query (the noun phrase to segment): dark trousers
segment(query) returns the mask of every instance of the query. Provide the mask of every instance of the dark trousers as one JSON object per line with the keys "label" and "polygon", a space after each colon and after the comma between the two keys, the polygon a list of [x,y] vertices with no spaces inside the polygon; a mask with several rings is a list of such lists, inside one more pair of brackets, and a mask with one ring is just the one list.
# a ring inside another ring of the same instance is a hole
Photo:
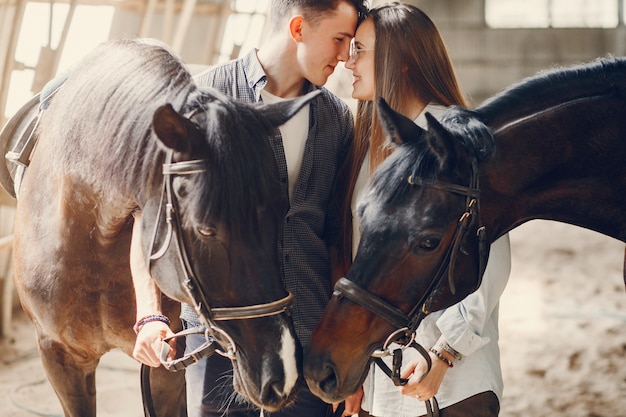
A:
{"label": "dark trousers", "polygon": [[[232,383],[233,372],[230,360],[216,354],[205,358],[186,368],[187,408],[189,417],[259,417],[260,410],[254,406],[246,402],[234,391]],[[312,394],[303,382],[299,387],[295,403],[278,412],[265,412],[265,417],[325,417],[331,407]],[[187,335],[186,340],[186,352],[192,351],[199,347],[205,340],[203,335]]]}
{"label": "dark trousers", "polygon": [[[460,402],[445,408],[440,409],[439,414],[440,417],[498,417],[500,408],[498,399],[494,392],[489,391],[475,395]],[[362,410],[361,410],[358,417],[375,417]]]}

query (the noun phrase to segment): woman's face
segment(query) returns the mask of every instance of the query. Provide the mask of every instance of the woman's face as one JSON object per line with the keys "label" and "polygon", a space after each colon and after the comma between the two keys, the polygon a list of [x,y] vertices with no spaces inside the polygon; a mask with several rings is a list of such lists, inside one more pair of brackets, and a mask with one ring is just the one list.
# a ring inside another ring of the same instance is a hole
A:
{"label": "woman's face", "polygon": [[374,99],[375,88],[374,65],[375,31],[372,18],[365,20],[358,28],[351,44],[351,57],[346,61],[345,68],[352,70],[354,80],[352,85],[353,87],[352,97],[356,99],[370,101]]}

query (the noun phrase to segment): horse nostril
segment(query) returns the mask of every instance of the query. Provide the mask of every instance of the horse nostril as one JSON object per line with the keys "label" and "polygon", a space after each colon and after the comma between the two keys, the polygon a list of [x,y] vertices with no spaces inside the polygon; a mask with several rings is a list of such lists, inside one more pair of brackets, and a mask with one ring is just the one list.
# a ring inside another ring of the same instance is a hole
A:
{"label": "horse nostril", "polygon": [[321,373],[320,377],[319,387],[324,393],[329,394],[333,394],[337,388],[337,376],[335,371],[333,367],[328,364]]}
{"label": "horse nostril", "polygon": [[276,411],[271,409],[274,407],[279,408],[285,403],[286,396],[282,388],[282,384],[279,379],[275,379],[271,381],[267,381],[262,385],[261,390],[261,396],[260,400],[265,406],[268,411]]}

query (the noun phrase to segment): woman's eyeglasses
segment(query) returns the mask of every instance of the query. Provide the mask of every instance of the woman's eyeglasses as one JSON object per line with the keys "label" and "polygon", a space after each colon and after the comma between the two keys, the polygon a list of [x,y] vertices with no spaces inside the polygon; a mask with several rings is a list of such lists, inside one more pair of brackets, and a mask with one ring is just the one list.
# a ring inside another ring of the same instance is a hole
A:
{"label": "woman's eyeglasses", "polygon": [[355,63],[358,59],[358,55],[363,52],[368,51],[372,51],[375,49],[369,49],[357,48],[355,38],[352,38],[350,42],[350,47],[349,51],[350,57]]}

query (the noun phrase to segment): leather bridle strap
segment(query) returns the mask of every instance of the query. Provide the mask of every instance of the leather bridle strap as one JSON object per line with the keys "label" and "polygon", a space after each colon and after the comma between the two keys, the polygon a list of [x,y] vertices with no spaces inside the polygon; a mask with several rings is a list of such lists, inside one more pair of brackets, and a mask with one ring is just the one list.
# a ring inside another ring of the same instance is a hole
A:
{"label": "leather bridle strap", "polygon": [[[434,278],[429,285],[423,296],[408,314],[397,308],[371,292],[366,290],[347,278],[340,278],[335,285],[336,295],[341,295],[355,303],[364,307],[393,325],[398,329],[389,336],[383,347],[372,355],[378,365],[391,379],[396,386],[405,385],[409,380],[400,377],[400,369],[402,365],[402,350],[408,347],[413,347],[423,356],[427,363],[427,370],[420,378],[420,382],[430,371],[432,364],[429,354],[423,347],[414,341],[414,334],[420,323],[430,312],[430,300],[445,276],[446,266],[450,261],[451,253],[454,247],[458,247],[454,243],[462,238],[462,234],[464,229],[461,225],[457,225],[452,241],[438,265]],[[387,347],[390,343],[404,338],[405,343],[401,349],[397,349],[390,353]],[[381,358],[390,355],[394,356],[391,370]],[[463,223],[467,218],[464,214],[458,223]]]}
{"label": "leather bridle strap", "polygon": [[435,180],[427,179],[420,177],[409,176],[407,182],[411,185],[415,185],[424,186],[458,194],[460,194],[464,196],[478,198],[480,195],[480,190],[473,184],[468,187],[446,182]]}
{"label": "leather bridle strap", "polygon": [[289,292],[287,296],[279,300],[267,303],[253,305],[240,307],[226,307],[212,308],[211,313],[212,319],[216,321],[252,319],[266,317],[280,314],[286,311],[294,299],[294,295]]}
{"label": "leather bridle strap", "polygon": [[364,289],[346,278],[341,277],[335,285],[335,290],[355,303],[365,307],[372,312],[381,317],[398,328],[405,327],[409,320],[409,316],[399,309],[376,296],[372,293]]}
{"label": "leather bridle strap", "polygon": [[[424,379],[430,371],[432,363],[428,352],[420,345],[414,341],[414,333],[425,316],[430,313],[430,304],[437,288],[441,284],[447,267],[451,293],[455,293],[454,283],[449,271],[454,253],[462,250],[462,240],[472,220],[479,217],[478,209],[479,187],[477,162],[472,160],[472,174],[469,186],[461,186],[456,184],[411,176],[407,180],[409,184],[429,187],[444,191],[462,195],[466,197],[466,210],[458,221],[452,240],[438,266],[433,279],[424,295],[411,311],[407,314],[374,294],[362,288],[346,278],[339,279],[335,286],[336,295],[342,295],[372,312],[397,327],[397,331],[391,334],[381,350],[374,352],[373,356],[377,364],[391,379],[396,386],[405,385],[409,380],[400,377],[400,371],[402,364],[402,350],[408,347],[413,347],[424,357],[428,365],[427,371],[420,377],[420,381]],[[481,276],[486,262],[486,236],[485,229],[482,225],[478,228],[479,250],[479,272]],[[390,355],[388,344],[403,338],[405,342],[402,347],[394,350],[391,370],[381,358]],[[438,404],[434,396],[431,401],[425,401],[428,416],[439,415]]]}
{"label": "leather bridle strap", "polygon": [[[152,249],[156,237],[159,221],[157,220],[150,248],[149,262],[158,259],[163,256],[171,246],[172,239],[176,244],[176,254],[185,275],[184,286],[194,303],[194,307],[200,319],[207,341],[200,349],[202,355],[195,352],[181,359],[180,363],[187,365],[215,352],[234,360],[236,349],[235,343],[230,336],[214,322],[218,321],[251,319],[266,317],[283,313],[288,309],[294,298],[293,294],[289,293],[281,299],[267,303],[238,307],[221,307],[211,308],[206,297],[201,288],[199,280],[194,272],[182,237],[180,219],[172,187],[172,175],[190,175],[205,172],[206,160],[196,160],[177,162],[171,162],[173,153],[169,150],[166,154],[166,159],[163,165],[163,189],[158,214],[159,218],[163,210],[163,204],[165,200],[165,218],[167,225],[167,233],[163,245],[156,253],[152,254]],[[220,343],[224,351],[215,348],[214,342]],[[169,349],[169,345],[165,349],[166,340],[161,350]],[[167,367],[172,367],[167,363],[162,363]],[[178,336],[186,333],[181,331]]]}
{"label": "leather bridle strap", "polygon": [[335,292],[366,308],[395,326],[399,329],[407,327],[410,332],[414,332],[417,328],[424,317],[430,313],[428,303],[427,302],[435,290],[441,283],[445,274],[447,265],[449,264],[453,250],[458,247],[457,241],[461,240],[466,229],[469,218],[467,210],[460,218],[452,240],[445,253],[439,263],[433,278],[423,296],[415,305],[408,315],[402,311],[371,292],[359,286],[352,281],[345,278],[340,278],[335,285]]}

